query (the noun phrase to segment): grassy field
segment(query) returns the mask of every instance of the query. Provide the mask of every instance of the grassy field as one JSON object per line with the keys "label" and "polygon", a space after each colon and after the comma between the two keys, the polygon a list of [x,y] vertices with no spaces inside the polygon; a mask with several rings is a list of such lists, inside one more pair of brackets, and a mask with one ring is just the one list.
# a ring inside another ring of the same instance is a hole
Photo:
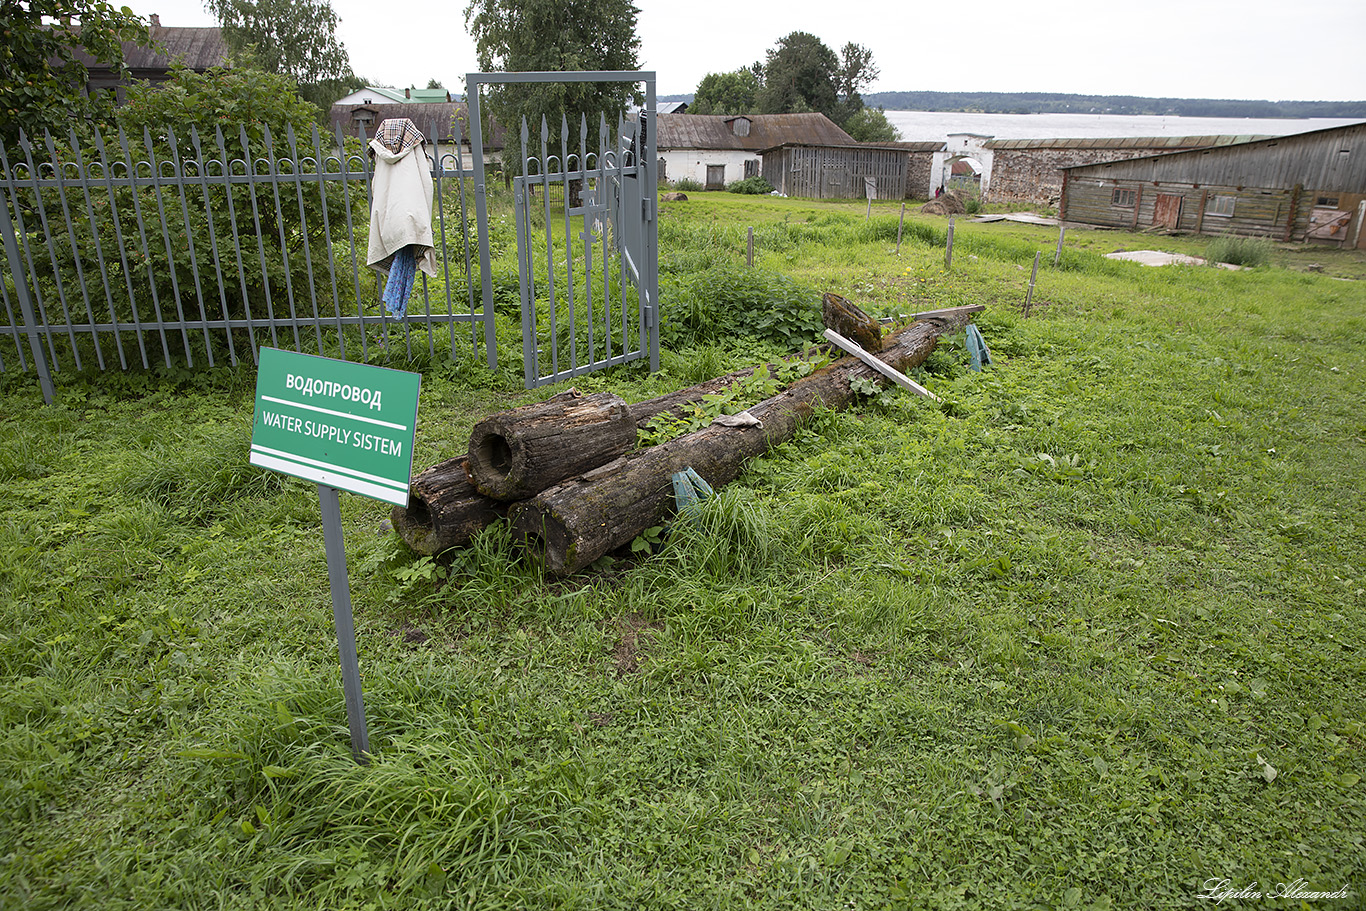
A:
{"label": "grassy field", "polygon": [[[1059,268],[1050,267],[1056,229],[959,223],[952,270],[943,269],[944,220],[909,216],[898,256],[896,208],[764,198],[705,193],[663,208],[660,227],[665,350],[659,375],[634,365],[576,383],[637,400],[779,354],[810,327],[821,291],[836,291],[881,316],[976,302],[995,366],[972,373],[960,337],[948,339],[916,376],[945,400],[941,408],[887,392],[817,419],[708,502],[700,523],[589,575],[551,580],[495,525],[466,550],[420,560],[383,528],[384,505],[347,494],[342,504],[374,763],[362,769],[350,757],[315,488],[247,466],[254,376],[246,369],[65,378],[48,408],[30,377],[0,377],[0,908],[323,908],[1198,908],[1220,890],[1301,891],[1300,899],[1225,899],[1219,907],[1361,907],[1366,889],[1366,498],[1366,286],[1363,256],[1277,246],[1270,266],[1239,272],[1187,267],[1151,269],[1101,258],[1115,248],[1200,253],[1209,241],[1072,231]],[[558,392],[521,390],[515,320],[501,320],[502,371],[488,373],[473,356],[408,365],[424,371],[417,466],[463,451],[471,424],[489,412]],[[1020,313],[1035,250],[1045,252],[1030,318]],[[744,267],[746,227],[756,230],[756,267]]]}

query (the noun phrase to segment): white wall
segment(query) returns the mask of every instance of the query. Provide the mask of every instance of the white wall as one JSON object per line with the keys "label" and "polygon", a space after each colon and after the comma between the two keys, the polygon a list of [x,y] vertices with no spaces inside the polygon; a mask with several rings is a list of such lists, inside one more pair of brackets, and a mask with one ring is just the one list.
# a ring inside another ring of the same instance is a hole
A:
{"label": "white wall", "polygon": [[995,137],[978,134],[966,133],[953,133],[948,136],[945,150],[934,153],[931,174],[930,192],[932,196],[936,187],[946,186],[949,176],[949,162],[955,158],[971,158],[981,164],[980,181],[980,195],[985,200],[989,191],[993,162],[993,152],[984,145]]}
{"label": "white wall", "polygon": [[671,182],[687,178],[706,186],[707,165],[725,165],[725,184],[744,179],[744,162],[755,161],[755,168],[759,167],[759,156],[752,152],[732,150],[716,151],[705,151],[693,149],[663,150],[658,153],[665,163],[665,178]]}

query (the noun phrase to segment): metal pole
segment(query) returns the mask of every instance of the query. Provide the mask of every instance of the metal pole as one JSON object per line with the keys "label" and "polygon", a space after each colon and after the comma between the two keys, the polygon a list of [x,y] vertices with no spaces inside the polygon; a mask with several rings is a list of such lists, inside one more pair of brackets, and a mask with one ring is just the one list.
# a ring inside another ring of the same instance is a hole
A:
{"label": "metal pole", "polygon": [[865,218],[866,222],[870,220],[871,214],[871,209],[872,195],[868,196],[867,207]]}
{"label": "metal pole", "polygon": [[54,389],[47,360],[39,338],[38,323],[35,317],[28,276],[19,251],[15,229],[9,211],[9,198],[0,192],[0,231],[3,235],[3,241],[26,329],[45,404],[50,405],[54,402]]}
{"label": "metal pole", "polygon": [[747,247],[747,266],[753,267],[754,249],[754,230],[752,226],[748,228]]}
{"label": "metal pole", "polygon": [[902,242],[902,238],[904,223],[905,205],[903,201],[900,208],[900,212],[897,237],[896,253],[899,257],[900,248]]}
{"label": "metal pole", "polygon": [[950,217],[947,233],[945,257],[945,270],[951,269],[952,256],[954,240],[954,218]]}
{"label": "metal pole", "polygon": [[1026,301],[1024,307],[1023,315],[1027,317],[1029,315],[1032,299],[1032,294],[1034,289],[1041,253],[1036,251],[1030,280],[1028,288]]}
{"label": "metal pole", "polygon": [[482,130],[480,116],[479,93],[481,82],[477,74],[467,74],[466,87],[466,100],[473,167],[477,232],[479,236],[479,251],[481,282],[482,306],[487,364],[490,370],[497,370],[497,352],[491,264],[488,238],[489,226]]}
{"label": "metal pole", "polygon": [[1060,226],[1060,230],[1054,262],[1053,264],[1055,268],[1059,265],[1061,253],[1063,248],[1065,230],[1065,226]]}
{"label": "metal pole", "polygon": [[345,699],[353,753],[358,764],[369,765],[369,747],[357,653],[339,503],[339,492],[335,487],[319,484],[318,488],[333,607],[335,629],[338,641]]}

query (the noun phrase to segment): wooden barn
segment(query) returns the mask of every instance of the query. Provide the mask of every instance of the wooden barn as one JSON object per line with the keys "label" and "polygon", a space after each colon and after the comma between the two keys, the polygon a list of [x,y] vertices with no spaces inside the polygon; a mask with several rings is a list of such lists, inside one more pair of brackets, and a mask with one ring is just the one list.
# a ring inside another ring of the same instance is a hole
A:
{"label": "wooden barn", "polygon": [[789,142],[762,150],[762,176],[780,192],[788,196],[830,199],[868,197],[887,200],[926,198],[929,194],[930,175],[933,155],[945,148],[942,141],[922,142],[822,144],[800,142]]}
{"label": "wooden barn", "polygon": [[1357,124],[1225,146],[1065,168],[1060,211],[1063,220],[1135,230],[1151,228],[1207,234],[1261,235],[1283,241],[1299,240],[1366,249],[1366,122]]}

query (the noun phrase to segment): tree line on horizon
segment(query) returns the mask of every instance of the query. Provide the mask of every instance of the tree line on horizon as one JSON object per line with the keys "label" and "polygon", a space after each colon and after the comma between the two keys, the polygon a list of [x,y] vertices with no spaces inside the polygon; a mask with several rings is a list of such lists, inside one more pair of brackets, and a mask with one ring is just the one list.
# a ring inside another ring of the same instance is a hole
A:
{"label": "tree line on horizon", "polygon": [[[1186,99],[1120,95],[1081,95],[1077,94],[903,91],[870,93],[862,100],[877,109],[937,112],[1006,114],[1043,114],[1066,113],[1241,118],[1334,118],[1366,117],[1366,101],[1283,101],[1216,99]],[[661,100],[689,102],[691,111],[705,113],[691,106],[695,95],[661,96]]]}

